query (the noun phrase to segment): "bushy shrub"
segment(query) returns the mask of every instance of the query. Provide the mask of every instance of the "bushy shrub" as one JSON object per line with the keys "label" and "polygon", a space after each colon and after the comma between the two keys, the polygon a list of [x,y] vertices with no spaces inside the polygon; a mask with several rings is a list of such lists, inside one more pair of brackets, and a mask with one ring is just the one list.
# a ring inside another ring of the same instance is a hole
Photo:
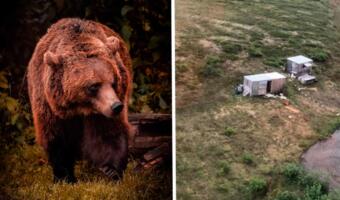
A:
{"label": "bushy shrub", "polygon": [[263,55],[263,54],[260,48],[256,47],[254,45],[250,46],[250,47],[248,51],[249,56],[252,57],[262,57]]}
{"label": "bushy shrub", "polygon": [[315,49],[309,53],[308,52],[308,56],[312,59],[317,62],[324,62],[329,58],[329,54],[323,50],[321,49]]}
{"label": "bushy shrub", "polygon": [[329,199],[327,194],[322,190],[322,185],[320,184],[317,184],[310,186],[306,188],[304,195],[304,199],[307,200],[327,200]]}
{"label": "bushy shrub", "polygon": [[11,96],[10,87],[7,77],[9,74],[3,71],[0,71],[0,122],[1,124],[0,128],[0,132],[5,134],[6,133],[5,137],[10,136],[8,133],[10,133],[13,135],[19,133],[29,126],[30,118],[31,120],[30,110],[22,105],[19,100]]}
{"label": "bushy shrub", "polygon": [[225,53],[230,54],[235,54],[233,55],[237,54],[243,50],[243,47],[241,45],[233,43],[227,42],[229,43],[225,43],[222,47],[222,49]]}
{"label": "bushy shrub", "polygon": [[284,65],[285,63],[283,59],[276,57],[270,57],[266,59],[262,62],[265,64],[269,66],[275,67],[279,67]]}
{"label": "bushy shrub", "polygon": [[287,191],[285,191],[280,193],[276,196],[275,200],[300,200],[300,198],[294,193]]}
{"label": "bushy shrub", "polygon": [[208,56],[207,59],[206,63],[200,70],[199,74],[204,77],[207,78],[218,77],[222,75],[223,74],[223,70],[221,68],[221,63],[220,59],[216,56]]}
{"label": "bushy shrub", "polygon": [[284,86],[283,90],[283,94],[288,98],[291,100],[295,101],[296,97],[296,96],[298,93],[298,91],[296,87],[293,82],[289,82]]}
{"label": "bushy shrub", "polygon": [[299,178],[298,182],[301,186],[307,188],[305,187],[310,187],[316,185],[320,185],[323,192],[323,193],[327,193],[328,189],[327,183],[323,181],[321,181],[319,177],[315,174],[307,173],[302,173]]}
{"label": "bushy shrub", "polygon": [[245,164],[249,165],[254,164],[254,156],[252,154],[248,153],[244,153],[242,156],[242,160]]}
{"label": "bushy shrub", "polygon": [[304,192],[304,200],[324,200],[329,199],[327,193],[328,195],[328,184],[324,181],[320,180],[320,178],[316,175],[318,174],[313,174],[306,171],[301,165],[294,163],[288,163],[283,167],[282,172],[283,175],[289,183],[293,183],[300,187]]}
{"label": "bushy shrub", "polygon": [[264,195],[267,191],[267,184],[266,180],[265,180],[261,178],[252,178],[249,183],[247,188],[251,195],[253,196],[257,196]]}
{"label": "bushy shrub", "polygon": [[230,170],[230,166],[228,162],[226,161],[221,161],[220,163],[219,161],[219,166],[221,169],[221,174],[224,175],[229,174]]}
{"label": "bushy shrub", "polygon": [[295,182],[299,181],[299,178],[304,172],[303,168],[299,165],[294,163],[289,163],[285,165],[282,170],[282,173],[286,179],[290,182]]}
{"label": "bushy shrub", "polygon": [[224,130],[224,135],[229,136],[231,136],[235,134],[236,132],[236,130],[234,128],[230,127],[226,127]]}
{"label": "bushy shrub", "polygon": [[317,174],[313,174],[306,171],[305,171],[301,165],[294,163],[288,163],[283,167],[282,172],[282,173],[287,180],[288,182],[297,184],[304,188],[308,188],[317,185],[321,187],[320,189],[325,195],[328,191],[328,184],[324,181],[320,180],[320,179]]}

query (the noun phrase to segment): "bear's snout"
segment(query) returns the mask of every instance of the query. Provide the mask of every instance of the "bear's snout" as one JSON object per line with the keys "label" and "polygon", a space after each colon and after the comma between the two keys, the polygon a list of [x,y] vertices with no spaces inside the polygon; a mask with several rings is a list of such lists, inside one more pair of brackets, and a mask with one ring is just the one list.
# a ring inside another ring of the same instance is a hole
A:
{"label": "bear's snout", "polygon": [[113,114],[117,115],[118,114],[122,111],[124,106],[123,105],[121,102],[115,102],[111,107]]}
{"label": "bear's snout", "polygon": [[106,84],[102,84],[101,88],[100,88],[96,97],[92,100],[95,109],[100,113],[109,118],[115,117],[116,116],[121,113],[124,107],[123,103],[121,101],[112,87],[110,83],[104,83]]}

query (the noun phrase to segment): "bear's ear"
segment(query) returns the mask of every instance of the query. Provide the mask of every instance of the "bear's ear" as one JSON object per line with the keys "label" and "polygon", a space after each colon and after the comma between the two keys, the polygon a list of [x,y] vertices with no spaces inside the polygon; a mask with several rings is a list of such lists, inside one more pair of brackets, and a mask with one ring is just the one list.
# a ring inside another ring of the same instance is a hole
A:
{"label": "bear's ear", "polygon": [[110,36],[112,37],[108,37],[106,43],[109,48],[114,52],[117,52],[115,51],[119,50],[120,46],[120,39],[114,36]]}
{"label": "bear's ear", "polygon": [[45,63],[50,66],[53,67],[55,67],[61,64],[62,63],[61,58],[61,57],[49,51],[47,51],[44,55],[44,63]]}

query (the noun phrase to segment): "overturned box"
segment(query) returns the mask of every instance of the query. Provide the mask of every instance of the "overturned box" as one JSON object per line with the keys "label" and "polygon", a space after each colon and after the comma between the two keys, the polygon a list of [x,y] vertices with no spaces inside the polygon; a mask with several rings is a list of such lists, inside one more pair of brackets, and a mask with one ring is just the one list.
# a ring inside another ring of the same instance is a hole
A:
{"label": "overturned box", "polygon": [[310,74],[306,74],[299,76],[298,79],[301,83],[305,85],[313,83],[317,81],[315,76],[309,75]]}
{"label": "overturned box", "polygon": [[298,56],[296,56],[287,58],[287,69],[286,67],[287,72],[294,75],[295,76],[299,76],[301,75],[310,73],[311,69],[313,65],[313,60],[304,56],[300,55]]}
{"label": "overturned box", "polygon": [[247,95],[251,96],[264,95],[268,93],[272,93],[272,94],[281,92],[283,89],[286,80],[285,76],[281,74],[276,72],[271,72],[273,73],[267,73],[252,75],[244,76],[243,91],[243,96],[247,96]]}

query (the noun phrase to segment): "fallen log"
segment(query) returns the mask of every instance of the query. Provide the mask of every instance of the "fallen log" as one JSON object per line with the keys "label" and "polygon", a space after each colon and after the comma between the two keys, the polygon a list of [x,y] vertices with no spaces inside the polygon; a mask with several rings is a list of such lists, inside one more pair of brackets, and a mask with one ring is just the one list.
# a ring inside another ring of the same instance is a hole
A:
{"label": "fallen log", "polygon": [[170,114],[129,114],[129,121],[134,127],[135,132],[133,142],[130,148],[130,152],[132,156],[136,158],[139,164],[135,169],[137,171],[153,168],[161,165],[164,163],[170,163],[171,167],[171,159],[172,123],[172,119]]}
{"label": "fallen log", "polygon": [[149,148],[156,147],[166,142],[167,143],[171,143],[171,136],[153,136],[155,137],[147,136],[136,136],[134,140],[133,148]]}
{"label": "fallen log", "polygon": [[161,165],[162,164],[164,159],[161,157],[159,157],[143,165],[144,170],[145,169],[149,169],[158,165]]}
{"label": "fallen log", "polygon": [[161,144],[163,145],[158,146],[158,147],[151,150],[144,154],[143,158],[145,159],[143,160],[149,161],[161,156],[167,155],[170,151],[170,147],[169,144],[165,143]]}
{"label": "fallen log", "polygon": [[129,114],[128,118],[131,124],[132,123],[145,124],[150,123],[154,124],[155,123],[163,121],[171,121],[171,115],[169,114],[148,114],[136,113],[132,113],[134,114]]}
{"label": "fallen log", "polygon": [[130,114],[129,117],[129,122],[136,127],[136,131],[135,135],[137,136],[141,135],[142,136],[150,135],[149,136],[171,135],[172,129],[172,122],[171,115],[169,114]]}

